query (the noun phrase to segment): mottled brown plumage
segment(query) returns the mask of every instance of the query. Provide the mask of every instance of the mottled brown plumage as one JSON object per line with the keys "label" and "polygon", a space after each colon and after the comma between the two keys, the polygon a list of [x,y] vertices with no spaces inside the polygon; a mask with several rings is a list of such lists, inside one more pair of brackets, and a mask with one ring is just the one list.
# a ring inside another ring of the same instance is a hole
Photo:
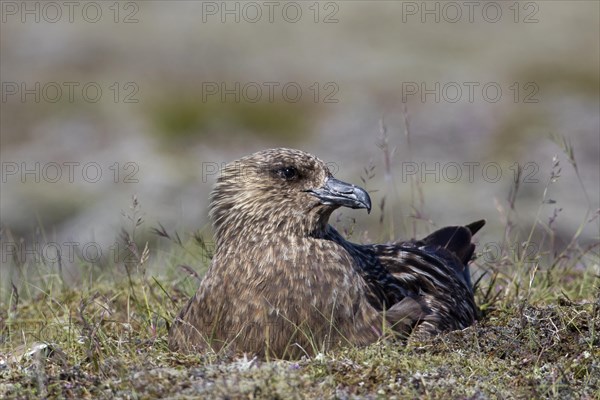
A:
{"label": "mottled brown plumage", "polygon": [[196,293],[174,322],[169,334],[169,344],[172,349],[182,351],[201,351],[208,348],[283,358],[293,358],[349,344],[366,345],[379,339],[388,326],[403,336],[415,331],[429,333],[463,328],[473,323],[477,315],[467,264],[475,251],[470,237],[483,225],[482,221],[463,227],[444,228],[422,240],[382,245],[358,245],[347,241],[327,223],[331,213],[340,206],[371,209],[369,195],[361,188],[336,180],[322,161],[302,151],[287,149],[272,149],[259,152],[226,165],[211,196],[211,218],[215,227],[216,248],[212,262]]}

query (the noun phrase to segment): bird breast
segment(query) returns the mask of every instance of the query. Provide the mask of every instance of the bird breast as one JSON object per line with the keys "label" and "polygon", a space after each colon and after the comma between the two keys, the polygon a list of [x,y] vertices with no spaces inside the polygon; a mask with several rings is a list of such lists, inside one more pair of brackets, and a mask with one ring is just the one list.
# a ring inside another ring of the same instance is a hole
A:
{"label": "bird breast", "polygon": [[[229,302],[233,298],[244,298],[249,302],[256,303],[258,299],[269,311],[284,314],[288,310],[306,317],[314,312],[331,312],[334,305],[336,309],[351,311],[357,298],[364,296],[365,283],[352,266],[352,260],[347,251],[338,244],[328,240],[309,238],[288,238],[284,239],[264,240],[259,243],[248,243],[244,245],[232,246],[228,249],[217,249],[212,265],[202,284],[220,292],[218,297],[224,302]],[[221,285],[212,285],[212,281],[219,281]]]}

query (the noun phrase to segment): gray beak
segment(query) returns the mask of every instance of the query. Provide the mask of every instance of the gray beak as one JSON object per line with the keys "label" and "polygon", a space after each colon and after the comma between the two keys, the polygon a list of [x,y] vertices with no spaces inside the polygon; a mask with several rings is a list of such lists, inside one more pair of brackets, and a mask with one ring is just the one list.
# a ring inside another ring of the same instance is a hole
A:
{"label": "gray beak", "polygon": [[357,186],[329,177],[323,186],[317,189],[308,190],[308,192],[319,199],[323,205],[334,205],[347,207],[355,209],[366,208],[368,212],[370,212],[371,206],[371,201],[367,192],[363,189]]}

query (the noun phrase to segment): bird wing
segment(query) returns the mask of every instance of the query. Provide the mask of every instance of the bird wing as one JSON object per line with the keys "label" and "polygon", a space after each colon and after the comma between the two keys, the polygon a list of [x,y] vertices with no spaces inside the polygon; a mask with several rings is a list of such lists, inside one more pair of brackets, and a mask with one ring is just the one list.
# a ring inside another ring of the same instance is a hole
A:
{"label": "bird wing", "polygon": [[405,333],[409,330],[421,325],[421,329],[431,333],[463,328],[472,324],[478,315],[478,309],[475,304],[468,263],[472,259],[475,247],[471,242],[472,237],[483,225],[486,221],[478,221],[468,225],[443,228],[420,240],[387,244],[361,246],[361,251],[368,256],[362,256],[362,273],[371,291],[371,295],[378,297],[386,318],[398,332]]}
{"label": "bird wing", "polygon": [[473,258],[475,246],[472,242],[472,236],[480,230],[485,224],[486,220],[479,220],[465,226],[455,226],[442,228],[434,232],[425,238],[414,243],[420,248],[434,253],[440,257],[444,258],[447,265],[451,267],[465,283],[472,292],[473,289],[468,264]]}

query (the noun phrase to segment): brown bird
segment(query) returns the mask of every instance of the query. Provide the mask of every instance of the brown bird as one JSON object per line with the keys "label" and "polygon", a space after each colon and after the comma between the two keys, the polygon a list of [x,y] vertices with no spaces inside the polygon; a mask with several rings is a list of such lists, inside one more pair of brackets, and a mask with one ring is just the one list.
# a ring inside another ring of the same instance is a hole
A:
{"label": "brown bird", "polygon": [[331,213],[340,206],[371,209],[370,196],[362,188],[335,179],[323,161],[303,151],[279,148],[259,152],[226,165],[211,195],[210,214],[215,229],[216,247],[212,262],[197,291],[174,321],[169,333],[170,349],[187,352],[208,349],[250,353],[261,357],[296,358],[304,354],[312,355],[343,345],[366,345],[374,342],[390,331],[406,336],[413,333],[430,334],[464,328],[472,324],[478,315],[467,265],[475,250],[470,238],[486,221],[479,221],[463,227],[448,227],[437,231],[422,240],[363,246],[346,241],[328,222]]}

